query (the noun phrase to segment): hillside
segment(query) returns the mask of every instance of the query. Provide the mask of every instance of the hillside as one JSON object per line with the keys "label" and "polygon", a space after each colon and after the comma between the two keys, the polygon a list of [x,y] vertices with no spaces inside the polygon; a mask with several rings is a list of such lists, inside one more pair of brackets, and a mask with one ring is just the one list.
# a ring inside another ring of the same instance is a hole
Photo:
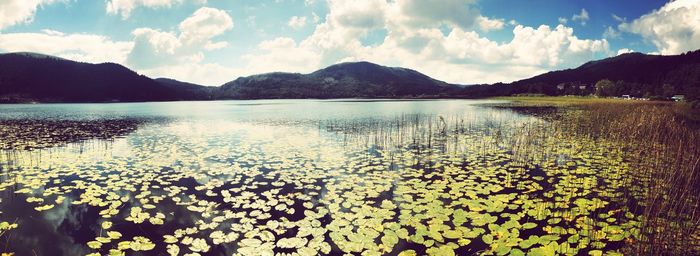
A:
{"label": "hillside", "polygon": [[402,68],[387,67],[367,62],[354,62],[333,65],[309,74],[287,73],[272,73],[242,77],[221,86],[217,93],[215,98],[226,99],[298,98],[391,98],[436,96],[447,93],[457,87],[431,78],[414,70]]}
{"label": "hillside", "polygon": [[[607,79],[616,84],[611,96],[617,96],[625,94],[640,97],[660,96],[665,97],[676,94],[681,94],[697,98],[700,94],[700,50],[679,55],[663,56],[638,53],[628,53],[613,57],[586,63],[576,68],[550,72],[508,84],[481,85],[469,87],[460,94],[471,97],[479,97],[525,93],[538,93],[550,95],[577,94],[589,94],[594,92],[594,86],[599,80]],[[575,89],[580,86],[585,86],[586,89]]]}
{"label": "hillside", "polygon": [[196,100],[209,100],[213,99],[213,93],[218,88],[214,87],[204,86],[196,84],[184,82],[172,79],[166,78],[156,78],[155,81],[164,86],[175,91],[184,98],[188,98]]}
{"label": "hillside", "polygon": [[610,96],[630,95],[636,97],[667,97],[681,93],[690,99],[697,99],[700,94],[700,50],[684,54],[671,56],[650,55],[631,53],[586,63],[576,68],[550,72],[508,84],[479,85],[465,86],[450,84],[432,78],[411,69],[383,66],[367,62],[340,63],[308,74],[278,72],[241,77],[217,87],[208,87],[166,78],[151,79],[115,63],[88,64],[35,53],[16,53],[0,54],[0,102],[106,102],[227,99],[330,98],[478,98],[529,93],[552,95],[588,95],[596,92],[595,84],[602,80],[610,80],[606,93]]}
{"label": "hillside", "polygon": [[123,66],[112,63],[93,64],[77,62],[51,56],[32,53],[9,53],[0,55],[0,102],[110,102],[186,100],[195,98],[192,94],[166,86],[147,77],[136,73]]}

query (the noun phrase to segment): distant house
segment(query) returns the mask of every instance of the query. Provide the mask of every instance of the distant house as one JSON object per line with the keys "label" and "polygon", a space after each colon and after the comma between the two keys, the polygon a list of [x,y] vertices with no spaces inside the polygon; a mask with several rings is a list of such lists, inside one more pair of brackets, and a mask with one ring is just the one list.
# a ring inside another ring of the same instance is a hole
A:
{"label": "distant house", "polygon": [[671,97],[672,100],[677,101],[683,101],[685,100],[685,96],[683,95],[675,95]]}
{"label": "distant house", "polygon": [[589,85],[579,81],[575,81],[571,82],[565,82],[557,84],[556,87],[560,94],[567,95],[585,95],[590,93],[589,90],[590,89]]}

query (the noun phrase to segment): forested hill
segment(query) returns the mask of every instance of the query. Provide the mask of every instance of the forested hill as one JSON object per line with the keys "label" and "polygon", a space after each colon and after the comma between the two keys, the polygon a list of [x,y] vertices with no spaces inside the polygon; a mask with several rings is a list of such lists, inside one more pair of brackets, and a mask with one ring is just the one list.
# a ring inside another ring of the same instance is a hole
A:
{"label": "forested hill", "polygon": [[295,98],[390,98],[447,96],[452,92],[460,87],[436,80],[414,70],[403,68],[387,67],[367,62],[352,62],[333,65],[309,74],[285,73],[278,72],[239,78],[221,86],[217,94],[217,98],[230,99]]}
{"label": "forested hill", "polygon": [[667,97],[680,94],[696,99],[700,94],[700,51],[694,51],[683,54],[667,56],[655,55],[648,55],[640,53],[628,53],[613,57],[586,63],[576,68],[550,72],[508,84],[498,83],[500,84],[472,86],[464,90],[461,95],[471,97],[479,97],[528,93],[535,93],[551,95],[580,94],[596,94],[596,84],[602,80],[607,87],[602,93],[608,96],[630,95],[634,97]]}
{"label": "forested hill", "polygon": [[9,53],[0,55],[0,102],[113,102],[183,100],[199,99],[198,97],[186,91],[164,85],[118,64],[110,63],[93,64],[77,62],[52,56],[33,53]]}
{"label": "forested hill", "polygon": [[280,72],[241,77],[217,87],[208,87],[165,78],[151,79],[115,63],[88,64],[35,53],[14,53],[0,54],[0,102],[102,102],[237,99],[320,98],[478,98],[529,93],[552,95],[585,95],[651,97],[667,98],[674,95],[684,95],[689,99],[697,99],[700,94],[700,50],[679,55],[665,56],[630,53],[586,63],[577,68],[550,72],[508,84],[478,85],[467,86],[451,84],[434,79],[417,71],[404,68],[383,66],[367,62],[340,63],[308,74],[288,73]]}

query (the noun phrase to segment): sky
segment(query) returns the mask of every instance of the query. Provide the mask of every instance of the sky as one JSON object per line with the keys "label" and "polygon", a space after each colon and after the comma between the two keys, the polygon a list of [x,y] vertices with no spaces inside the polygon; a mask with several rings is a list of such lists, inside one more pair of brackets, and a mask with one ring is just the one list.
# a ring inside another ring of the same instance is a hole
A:
{"label": "sky", "polygon": [[276,71],[307,73],[337,63],[352,61],[368,61],[383,65],[411,68],[443,81],[464,84],[476,84],[514,81],[549,71],[576,67],[588,61],[633,52],[668,55],[700,49],[700,0],[657,1],[653,0],[530,0],[526,1],[502,0],[215,0],[0,0],[0,52],[37,52],[89,63],[115,62],[153,78],[165,77],[206,85],[216,86],[243,76]]}

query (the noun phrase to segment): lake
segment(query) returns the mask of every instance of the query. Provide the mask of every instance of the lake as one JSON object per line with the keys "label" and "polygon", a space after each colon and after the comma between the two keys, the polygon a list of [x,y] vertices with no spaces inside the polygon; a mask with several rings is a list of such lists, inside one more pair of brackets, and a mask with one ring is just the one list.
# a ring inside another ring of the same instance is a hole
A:
{"label": "lake", "polygon": [[[23,255],[147,254],[212,255],[334,254],[451,255],[491,254],[614,253],[639,230],[637,201],[617,200],[630,180],[622,177],[630,168],[625,153],[614,143],[554,136],[556,129],[540,116],[497,106],[507,102],[491,100],[256,100],[238,101],[87,104],[34,104],[0,105],[0,119],[6,120],[5,139],[21,130],[40,143],[24,139],[3,150],[0,160],[0,250]],[[113,133],[101,131],[101,126],[111,126],[113,120],[133,120]],[[541,147],[537,154],[524,154],[524,147]],[[33,131],[28,127],[40,124],[45,127]],[[34,120],[30,123],[12,123],[23,120]],[[51,128],[62,123],[67,125],[58,129]],[[83,138],[70,135],[79,131]]]}

